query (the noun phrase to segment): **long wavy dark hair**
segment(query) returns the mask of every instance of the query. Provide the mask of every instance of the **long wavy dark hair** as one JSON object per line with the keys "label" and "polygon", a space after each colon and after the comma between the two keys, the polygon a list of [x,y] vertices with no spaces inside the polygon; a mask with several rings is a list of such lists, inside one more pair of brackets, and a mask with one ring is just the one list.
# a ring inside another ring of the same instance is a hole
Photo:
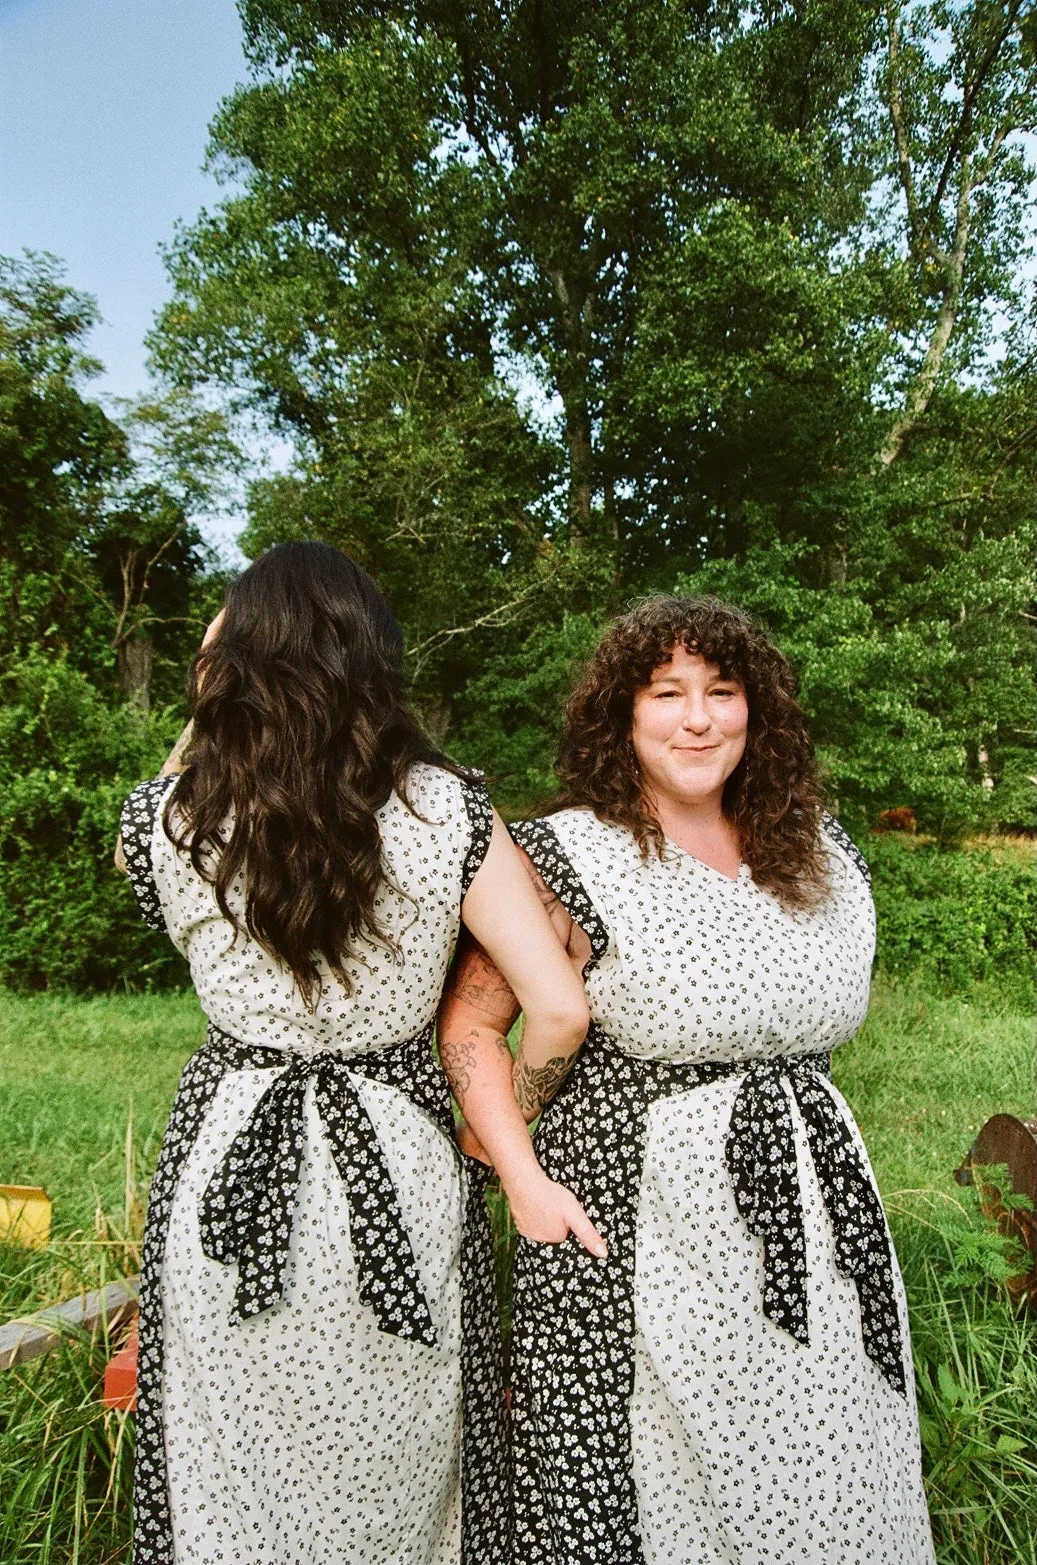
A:
{"label": "long wavy dark hair", "polygon": [[195,657],[187,681],[194,728],[186,765],[166,807],[165,824],[171,838],[212,885],[222,913],[240,930],[228,893],[240,876],[244,889],[244,925],[250,935],[291,970],[305,1002],[314,1004],[320,989],[319,954],[349,991],[351,984],[344,964],[365,943],[394,944],[375,916],[375,900],[384,879],[377,811],[394,789],[408,806],[407,774],[416,761],[459,770],[433,747],[405,707],[401,631],[374,581],[342,552],[320,542],[279,544],[256,560],[229,588],[223,624],[214,640]]}
{"label": "long wavy dark hair", "polygon": [[830,882],[819,836],[822,797],[804,712],[797,701],[798,681],[789,663],[749,614],[715,599],[654,595],[609,625],[568,702],[556,766],[562,787],[551,808],[590,807],[599,818],[629,828],[644,855],[663,850],[665,835],[645,796],[631,736],[634,697],[678,645],[718,666],[724,678],[738,677],[746,690],[749,717],[746,747],[742,759],[724,786],[723,810],[738,832],[742,855],[755,881],[791,908],[814,908],[825,898]]}

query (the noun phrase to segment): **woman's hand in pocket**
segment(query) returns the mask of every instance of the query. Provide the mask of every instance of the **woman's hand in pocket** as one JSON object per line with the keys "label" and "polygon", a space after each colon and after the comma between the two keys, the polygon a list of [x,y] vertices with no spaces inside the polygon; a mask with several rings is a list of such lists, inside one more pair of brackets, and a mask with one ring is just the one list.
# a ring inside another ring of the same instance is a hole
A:
{"label": "woman's hand in pocket", "polygon": [[574,1195],[566,1187],[548,1178],[538,1166],[534,1174],[524,1176],[506,1191],[517,1231],[522,1237],[535,1242],[556,1244],[564,1242],[571,1232],[595,1257],[604,1258],[607,1254],[607,1245]]}

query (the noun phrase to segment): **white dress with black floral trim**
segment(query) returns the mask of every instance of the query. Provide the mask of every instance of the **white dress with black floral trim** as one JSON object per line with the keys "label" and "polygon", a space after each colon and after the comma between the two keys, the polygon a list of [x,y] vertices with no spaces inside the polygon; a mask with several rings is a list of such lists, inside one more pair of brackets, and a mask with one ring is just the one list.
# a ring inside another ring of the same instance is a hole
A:
{"label": "white dress with black floral trim", "polygon": [[609,1242],[608,1260],[598,1262],[571,1239],[559,1247],[518,1242],[512,1370],[517,1530],[515,1559],[522,1565],[932,1565],[903,1288],[866,1153],[849,1109],[831,1082],[827,1056],[857,1030],[866,1014],[875,916],[865,863],[835,821],[825,820],[833,895],[819,912],[791,914],[742,867],[732,880],[670,843],[661,857],[642,857],[630,833],[579,809],[516,826],[513,834],[592,943],[586,978],[593,1025],[573,1071],[540,1120],[536,1150],[547,1173],[573,1189]]}
{"label": "white dress with black floral trim", "polygon": [[309,1010],[285,968],[220,914],[212,888],[170,842],[162,821],[171,781],[160,778],[133,791],[123,813],[123,839],[141,911],[185,953],[209,1027],[209,1041],[186,1066],[151,1191],[142,1282],[141,1365],[134,1559],[145,1565],[497,1565],[510,1546],[505,1423],[489,1245],[479,1172],[455,1150],[446,1085],[432,1058],[431,1028],[458,928],[461,900],[489,845],[490,813],[483,786],[428,765],[410,773],[410,809],[393,793],[378,813],[386,875],[375,910],[398,950],[371,944],[350,967],[351,993],[323,965],[321,998]]}

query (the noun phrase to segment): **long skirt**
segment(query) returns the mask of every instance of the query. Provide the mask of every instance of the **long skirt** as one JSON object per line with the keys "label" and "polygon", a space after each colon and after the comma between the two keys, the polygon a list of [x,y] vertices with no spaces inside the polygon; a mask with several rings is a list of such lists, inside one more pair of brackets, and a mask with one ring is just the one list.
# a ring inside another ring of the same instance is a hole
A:
{"label": "long skirt", "polygon": [[432,1058],[430,1028],[405,1045],[366,1055],[287,1056],[284,1051],[241,1044],[210,1026],[208,1041],[183,1071],[151,1191],[142,1264],[134,1542],[134,1565],[484,1565],[511,1558],[511,1512],[506,1413],[483,1170],[455,1150],[446,1085]]}
{"label": "long skirt", "polygon": [[729,1064],[679,1065],[627,1057],[594,1028],[570,1076],[541,1119],[536,1150],[547,1173],[573,1190],[610,1244],[607,1260],[597,1261],[572,1238],[559,1246],[518,1242],[514,1312],[513,1395],[516,1501],[516,1561],[521,1565],[932,1565],[934,1555],[920,1472],[920,1451],[904,1293],[874,1180],[852,1117],[830,1080],[826,1055]]}

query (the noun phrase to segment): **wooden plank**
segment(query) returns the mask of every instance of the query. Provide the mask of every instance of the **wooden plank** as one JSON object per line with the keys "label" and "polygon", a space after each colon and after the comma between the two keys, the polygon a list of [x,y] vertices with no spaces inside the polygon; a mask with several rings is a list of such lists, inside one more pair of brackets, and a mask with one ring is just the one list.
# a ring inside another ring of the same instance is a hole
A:
{"label": "wooden plank", "polygon": [[109,1331],[123,1323],[137,1312],[138,1277],[112,1282],[101,1290],[88,1292],[81,1296],[22,1319],[17,1319],[0,1327],[0,1371],[45,1354],[58,1345],[70,1332],[79,1331],[94,1335],[106,1320]]}

